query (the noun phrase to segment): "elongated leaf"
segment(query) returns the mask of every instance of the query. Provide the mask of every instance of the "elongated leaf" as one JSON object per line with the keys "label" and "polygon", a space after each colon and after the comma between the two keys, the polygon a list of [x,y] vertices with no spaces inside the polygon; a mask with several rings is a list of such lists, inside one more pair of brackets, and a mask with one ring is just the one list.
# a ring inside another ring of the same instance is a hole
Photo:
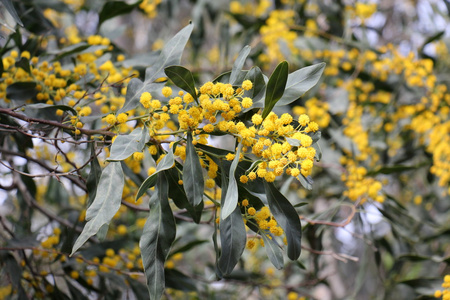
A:
{"label": "elongated leaf", "polygon": [[[194,207],[190,204],[185,191],[183,185],[178,184],[179,177],[178,172],[175,168],[171,168],[173,169],[166,170],[165,173],[171,187],[169,190],[169,197],[172,199],[176,206],[180,208],[180,209],[185,208],[194,221],[198,224],[201,220],[201,218],[204,206],[203,200],[198,206]],[[183,167],[180,163],[176,162],[175,164],[177,169],[179,169],[182,173]]]}
{"label": "elongated leaf", "polygon": [[174,84],[184,90],[188,92],[194,99],[198,104],[198,99],[197,94],[195,88],[195,83],[194,78],[191,72],[187,69],[181,66],[169,66],[164,69],[165,73],[169,79],[171,79]]}
{"label": "elongated leaf", "polygon": [[166,269],[165,272],[165,282],[167,287],[170,288],[183,291],[197,291],[197,288],[194,280],[191,278],[182,273],[181,272],[174,269]]}
{"label": "elongated leaf", "polygon": [[204,182],[203,173],[199,158],[197,153],[192,143],[192,135],[189,131],[187,135],[186,148],[186,158],[183,170],[183,186],[189,201],[192,206],[198,206],[203,199],[204,186]]}
{"label": "elongated leaf", "polygon": [[165,277],[164,264],[176,235],[176,226],[172,211],[169,204],[168,197],[168,183],[164,173],[159,173],[156,188],[156,192],[154,193],[150,202],[150,213],[147,219],[140,242],[140,246],[144,269],[147,280],[147,286],[149,290],[150,299],[160,299],[164,291],[165,285]]}
{"label": "elongated leaf", "polygon": [[154,82],[159,78],[165,77],[164,68],[173,65],[178,65],[180,62],[183,50],[191,34],[193,28],[193,24],[190,24],[185,27],[166,43],[158,58],[153,65],[146,69],[145,82],[143,82],[136,78],[131,79],[127,89],[126,100],[124,105],[118,112],[120,113],[128,111],[135,108],[139,103],[141,94],[145,92],[150,92],[153,90],[159,90],[162,84]]}
{"label": "elongated leaf", "polygon": [[243,79],[244,78],[239,78],[244,65],[247,58],[251,50],[250,46],[246,45],[239,53],[239,54],[233,65],[232,70],[230,76],[229,83],[233,85],[239,84]]}
{"label": "elongated leaf", "polygon": [[16,23],[17,23],[21,26],[24,27],[24,26],[17,13],[11,1],[12,0],[1,0],[2,3],[11,16],[12,16]]}
{"label": "elongated leaf", "polygon": [[101,175],[102,171],[102,170],[95,152],[95,149],[94,144],[91,144],[91,157],[93,157],[93,160],[91,161],[90,168],[90,172],[88,176],[86,185],[88,194],[88,199],[87,206],[89,207],[92,203],[95,198]]}
{"label": "elongated leaf", "polygon": [[222,206],[221,213],[221,219],[226,219],[235,209],[237,205],[238,201],[238,186],[235,178],[235,174],[239,161],[240,154],[242,147],[242,143],[239,143],[238,148],[236,152],[235,158],[234,158],[229,171],[229,179],[228,186],[226,190],[226,195]]}
{"label": "elongated leaf", "polygon": [[269,238],[266,234],[262,233],[261,236],[264,242],[264,247],[266,251],[268,258],[277,269],[282,269],[284,265],[283,253],[282,249],[273,239]]}
{"label": "elongated leaf", "polygon": [[312,187],[313,181],[310,176],[306,177],[304,175],[300,174],[297,178],[305,189],[310,190],[312,190],[313,186]]}
{"label": "elongated leaf", "polygon": [[21,57],[15,64],[15,65],[17,68],[21,68],[25,71],[30,74],[31,73],[30,64],[28,59],[24,57]]}
{"label": "elongated leaf", "polygon": [[135,152],[141,152],[145,145],[145,144],[150,139],[147,127],[143,126],[144,127],[139,127],[133,130],[130,134],[117,136],[117,137],[111,147],[111,151],[108,161],[120,161],[125,159],[132,155]]}
{"label": "elongated leaf", "polygon": [[86,220],[87,222],[82,232],[75,243],[72,250],[72,254],[76,252],[87,240],[98,232],[102,226],[109,223],[120,207],[124,182],[124,177],[120,162],[111,162],[104,170],[100,178],[100,181],[97,190],[96,196],[93,202],[86,212]]}
{"label": "elongated leaf", "polygon": [[161,77],[165,77],[164,68],[168,66],[177,65],[179,64],[181,59],[182,53],[191,34],[193,29],[193,25],[194,24],[190,23],[179,32],[171,39],[167,42],[163,48],[159,57],[155,64],[146,69],[145,80],[147,82],[152,82]]}
{"label": "elongated leaf", "polygon": [[36,89],[36,82],[15,82],[7,87],[6,89],[7,95],[6,93],[7,98],[18,101],[24,101],[32,98],[35,97],[38,92]]}
{"label": "elongated leaf", "polygon": [[295,209],[292,205],[278,190],[272,183],[268,183],[264,180],[265,191],[266,189],[267,198],[270,210],[275,218],[280,227],[284,230],[288,244],[287,255],[292,260],[296,260],[300,256],[301,250],[301,238],[302,236],[300,219]]}
{"label": "elongated leaf", "polygon": [[71,112],[73,115],[77,115],[77,111],[71,107],[66,105],[51,105],[43,103],[37,103],[33,104],[29,104],[25,106],[25,111],[29,116],[28,110],[33,109],[46,109],[50,110],[55,111],[58,109],[65,111]]}
{"label": "elongated leaf", "polygon": [[99,17],[99,26],[105,21],[112,18],[123,14],[127,14],[129,13],[141,3],[141,1],[138,1],[132,4],[129,4],[123,1],[106,1],[106,2],[100,12]]}
{"label": "elongated leaf", "polygon": [[266,89],[265,102],[264,109],[262,114],[262,118],[265,119],[272,110],[278,101],[283,95],[286,86],[288,75],[288,64],[286,61],[282,61],[276,68],[269,79]]}
{"label": "elongated leaf", "polygon": [[230,274],[238,262],[245,248],[246,242],[246,232],[245,227],[241,213],[240,208],[236,207],[234,211],[230,214],[228,218],[220,221],[220,237],[221,241],[222,249],[221,255],[218,262],[218,265],[224,275]]}
{"label": "elongated leaf", "polygon": [[138,104],[139,103],[141,94],[148,91],[145,84],[139,79],[137,78],[132,78],[129,82],[127,86],[127,91],[125,99],[125,103],[122,108],[118,111],[118,113],[122,113],[130,110],[135,108]]}
{"label": "elongated leaf", "polygon": [[64,57],[79,53],[92,46],[84,42],[80,42],[82,43],[75,44],[61,49],[53,50],[49,50],[48,53],[52,55],[56,55],[52,61],[56,61],[60,60]]}
{"label": "elongated leaf", "polygon": [[202,244],[208,242],[208,240],[195,240],[177,249],[172,251],[169,256],[170,257],[174,255],[174,254],[186,252],[197,246]]}
{"label": "elongated leaf", "polygon": [[175,147],[175,143],[169,150],[166,155],[162,158],[158,165],[157,165],[155,173],[154,173],[147,178],[140,186],[135,199],[139,199],[147,190],[155,185],[157,181],[157,176],[159,172],[170,169],[174,166],[174,162],[173,147]]}
{"label": "elongated leaf", "polygon": [[288,75],[286,86],[285,90],[280,100],[276,104],[276,106],[280,106],[289,104],[302,96],[306,92],[316,85],[320,78],[325,68],[326,64],[322,62],[317,64],[302,68]]}
{"label": "elongated leaf", "polygon": [[262,94],[264,94],[264,90],[266,86],[264,79],[263,73],[259,67],[253,67],[247,74],[244,79],[245,80],[249,79],[252,83],[254,87],[250,90],[244,92],[244,97],[248,97],[252,98],[254,103],[258,101],[262,98]]}

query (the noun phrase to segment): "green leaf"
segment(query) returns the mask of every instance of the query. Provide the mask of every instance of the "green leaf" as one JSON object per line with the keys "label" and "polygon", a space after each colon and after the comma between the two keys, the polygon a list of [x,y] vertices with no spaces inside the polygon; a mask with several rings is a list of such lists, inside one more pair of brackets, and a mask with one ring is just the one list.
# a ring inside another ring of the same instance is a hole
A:
{"label": "green leaf", "polygon": [[103,225],[108,224],[114,216],[120,207],[124,183],[124,176],[120,162],[112,162],[103,170],[97,190],[96,196],[93,202],[86,212],[86,220],[87,222],[82,232],[74,244],[71,256],[91,237],[97,233]]}
{"label": "green leaf", "polygon": [[292,260],[297,260],[301,252],[301,239],[302,235],[300,219],[295,209],[289,201],[278,190],[272,183],[268,183],[264,180],[265,191],[266,189],[267,198],[270,210],[275,218],[280,227],[284,230],[288,244],[287,255]]}
{"label": "green leaf", "polygon": [[[222,250],[219,260],[216,262],[221,275],[226,275],[231,273],[239,260],[245,248],[246,240],[246,231],[241,212],[239,207],[235,206],[235,207],[231,214],[225,219],[221,219],[219,225]],[[224,206],[225,198],[225,194],[228,189],[228,182],[223,170],[223,165],[220,163],[221,174],[222,201],[221,205]],[[232,176],[234,179],[234,172]]]}
{"label": "green leaf", "polygon": [[67,111],[72,113],[73,115],[77,115],[77,111],[71,107],[66,105],[51,105],[43,103],[37,103],[35,104],[29,104],[25,106],[25,111],[27,114],[28,116],[28,110],[33,109],[49,109],[47,110],[56,112],[57,109],[63,110],[63,111],[67,112]]}
{"label": "green leaf", "polygon": [[31,73],[30,64],[28,59],[24,57],[21,57],[20,60],[19,60],[15,63],[15,67],[20,68],[21,68],[25,71],[30,74]]}
{"label": "green leaf", "polygon": [[192,206],[197,206],[203,201],[204,183],[203,172],[198,155],[192,143],[192,133],[188,131],[187,135],[186,146],[186,157],[184,166],[183,171],[183,186],[189,201]]}
{"label": "green leaf", "polygon": [[71,45],[62,49],[59,49],[55,51],[49,51],[48,53],[52,55],[56,55],[53,59],[52,61],[59,61],[63,58],[70,55],[77,54],[91,47],[92,46],[84,42],[82,42],[77,44]]}
{"label": "green leaf", "polygon": [[326,64],[323,62],[317,64],[300,69],[288,75],[287,81],[286,85],[285,90],[282,96],[276,104],[276,106],[280,106],[289,104],[301,97],[305,93],[317,84],[325,68]]}
{"label": "green leaf", "polygon": [[106,1],[99,14],[99,22],[98,26],[99,26],[105,21],[114,17],[121,15],[130,13],[133,9],[137,7],[142,1],[138,1],[132,4],[129,4],[123,1]]}
{"label": "green leaf", "polygon": [[306,177],[304,175],[300,174],[297,178],[305,189],[310,190],[312,190],[313,186],[312,187],[313,181],[310,176]]}
{"label": "green leaf", "polygon": [[45,199],[47,204],[48,203],[54,205],[58,205],[62,207],[66,207],[69,203],[69,195],[66,189],[63,184],[51,176],[47,184],[47,190],[45,194]]}
{"label": "green leaf", "polygon": [[246,91],[244,93],[244,97],[249,97],[253,99],[253,103],[257,102],[261,100],[265,91],[266,84],[264,78],[263,74],[260,68],[258,67],[252,67],[245,77],[244,80],[249,80],[252,82],[253,86],[252,90]]}
{"label": "green leaf", "polygon": [[236,169],[238,165],[239,161],[240,154],[242,147],[242,143],[239,143],[237,150],[229,171],[229,180],[224,201],[222,205],[221,214],[221,219],[226,219],[235,209],[237,205],[238,201],[238,187],[237,182],[235,176]]}
{"label": "green leaf", "polygon": [[225,72],[221,74],[212,80],[213,83],[222,82],[222,83],[227,82],[229,82],[230,77],[231,73],[231,71],[226,71],[228,72]]}
{"label": "green leaf", "polygon": [[143,82],[136,78],[131,79],[127,87],[127,91],[125,105],[117,112],[120,113],[125,112],[135,108],[138,104],[142,93],[160,89],[161,84],[155,83],[156,79],[166,76],[164,72],[164,68],[173,65],[178,65],[181,59],[182,53],[191,34],[193,27],[192,23],[185,27],[166,43],[159,56],[153,65],[146,69],[145,81]]}
{"label": "green leaf", "polygon": [[117,136],[111,147],[111,153],[107,160],[110,161],[119,161],[124,160],[136,152],[141,152],[150,138],[147,127],[143,126],[144,127],[139,127],[133,130],[130,134]]}
{"label": "green leaf", "polygon": [[145,78],[145,82],[152,82],[159,78],[166,76],[164,72],[164,67],[175,65],[179,65],[181,59],[182,53],[191,34],[193,29],[193,24],[191,23],[185,27],[166,43],[162,50],[158,60],[156,60],[155,64],[146,69]]}
{"label": "green leaf", "polygon": [[148,91],[148,90],[144,84],[140,79],[136,78],[132,78],[129,82],[127,86],[127,90],[125,99],[125,103],[122,108],[118,111],[118,113],[122,113],[130,110],[136,108],[140,100],[140,98],[141,94]]}
{"label": "green leaf", "polygon": [[412,166],[398,165],[394,165],[392,166],[383,166],[378,168],[378,169],[370,171],[366,174],[369,176],[373,176],[379,174],[388,174],[399,173],[407,171],[416,170],[422,166],[420,165]]}
{"label": "green leaf", "polygon": [[12,16],[16,23],[17,23],[21,26],[24,27],[24,26],[17,13],[11,1],[12,0],[1,0],[1,1],[3,5],[9,13]]}
{"label": "green leaf", "polygon": [[174,84],[184,90],[188,92],[194,99],[198,103],[198,99],[195,87],[195,83],[194,78],[191,72],[187,69],[181,66],[169,66],[164,69],[165,73],[169,79],[171,79]]}
{"label": "green leaf", "polygon": [[38,92],[36,89],[36,82],[15,82],[7,87],[6,90],[6,97],[12,100],[23,101],[30,99],[34,97],[35,97]]}
{"label": "green leaf", "polygon": [[288,64],[286,61],[282,61],[276,68],[269,79],[266,89],[265,102],[264,109],[262,114],[262,118],[265,119],[272,110],[278,101],[283,95],[286,86],[288,75]]}
{"label": "green leaf", "polygon": [[178,184],[179,178],[178,171],[179,169],[182,173],[183,167],[179,162],[175,162],[176,168],[172,168],[164,172],[168,180],[171,187],[169,190],[169,197],[172,199],[176,206],[180,208],[180,209],[185,208],[194,221],[198,224],[201,220],[201,218],[204,206],[203,200],[198,206],[193,207],[188,199],[185,191],[183,185]]}
{"label": "green leaf", "polygon": [[169,256],[170,257],[174,255],[174,254],[186,252],[197,246],[202,244],[208,242],[208,240],[195,240],[193,241],[188,243],[181,247],[177,249],[172,251]]}
{"label": "green leaf", "polygon": [[320,161],[322,157],[322,151],[320,146],[319,143],[315,143],[313,144],[312,145],[312,146],[316,151],[315,157],[317,161]]}
{"label": "green leaf", "polygon": [[92,159],[90,166],[90,171],[87,179],[86,186],[88,195],[88,199],[87,206],[89,207],[95,198],[101,175],[102,171],[102,170],[95,152],[95,147],[93,143],[91,143],[91,157],[93,157],[93,161]]}
{"label": "green leaf", "polygon": [[165,277],[164,264],[176,235],[176,226],[172,211],[169,204],[168,197],[168,190],[169,186],[164,173],[159,173],[156,187],[156,191],[153,195],[150,202],[150,212],[144,227],[140,242],[140,246],[144,269],[147,280],[147,286],[149,290],[150,299],[160,299],[164,291],[165,285]]}
{"label": "green leaf", "polygon": [[167,288],[170,288],[182,291],[197,291],[197,288],[194,280],[177,270],[173,269],[165,269],[165,283]]}
{"label": "green leaf", "polygon": [[219,225],[220,229],[220,235],[222,250],[218,263],[219,268],[225,275],[230,274],[236,265],[240,258],[245,248],[246,242],[246,234],[245,225],[241,213],[240,208],[236,207],[234,211],[230,214],[228,218],[224,220],[221,220]]}
{"label": "green leaf", "polygon": [[266,251],[268,258],[277,269],[282,269],[284,265],[283,253],[282,249],[274,240],[270,238],[263,232],[262,231],[261,236],[264,242],[264,247]]}
{"label": "green leaf", "polygon": [[232,70],[230,76],[229,83],[233,85],[239,84],[242,82],[243,78],[242,76],[238,76],[240,75],[246,60],[251,50],[250,46],[246,45],[239,53],[239,54],[233,65]]}
{"label": "green leaf", "polygon": [[173,148],[176,147],[175,144],[169,150],[166,155],[162,158],[158,165],[157,165],[155,173],[154,173],[147,178],[141,185],[136,195],[136,202],[147,190],[155,185],[157,181],[157,176],[159,172],[170,169],[174,166],[174,161]]}

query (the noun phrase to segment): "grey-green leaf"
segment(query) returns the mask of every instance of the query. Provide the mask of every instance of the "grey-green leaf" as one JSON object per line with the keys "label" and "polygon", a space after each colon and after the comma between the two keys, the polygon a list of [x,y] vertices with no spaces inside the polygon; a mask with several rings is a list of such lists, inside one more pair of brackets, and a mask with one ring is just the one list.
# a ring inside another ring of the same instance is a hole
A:
{"label": "grey-green leaf", "polygon": [[161,77],[165,77],[164,68],[168,66],[174,65],[178,65],[181,59],[182,53],[191,34],[193,29],[193,24],[191,23],[180,31],[171,39],[167,42],[163,48],[159,57],[155,64],[146,69],[145,80],[147,82],[152,82]]}
{"label": "grey-green leaf", "polygon": [[239,75],[242,75],[241,70],[242,70],[246,60],[251,50],[250,46],[246,45],[239,53],[239,54],[233,65],[229,81],[230,84],[235,85],[240,83],[238,82],[244,78],[239,78]]}
{"label": "grey-green leaf", "polygon": [[199,157],[192,143],[192,136],[191,132],[187,132],[186,151],[186,158],[185,163],[183,169],[183,186],[189,201],[192,206],[198,206],[203,199],[204,185],[204,181],[202,168],[200,162]]}
{"label": "grey-green leaf", "polygon": [[237,205],[238,201],[238,188],[237,183],[235,177],[235,173],[237,166],[239,162],[240,153],[242,148],[242,143],[239,143],[237,150],[229,171],[229,181],[225,196],[224,203],[221,210],[221,219],[226,219],[235,209]]}
{"label": "grey-green leaf", "polygon": [[253,67],[248,72],[244,79],[245,80],[247,79],[251,81],[253,85],[252,89],[244,92],[244,97],[249,97],[253,99],[253,103],[257,102],[261,100],[265,92],[264,90],[266,86],[265,80],[261,70],[259,67]]}
{"label": "grey-green leaf", "polygon": [[169,204],[168,197],[168,182],[163,172],[158,174],[158,181],[156,187],[156,192],[154,193],[150,202],[150,212],[144,227],[140,242],[140,246],[144,269],[147,281],[147,286],[149,290],[150,299],[160,299],[164,291],[165,285],[164,264],[176,235],[176,226],[172,211]]}
{"label": "grey-green leaf", "polygon": [[167,43],[164,47],[159,56],[155,61],[153,65],[146,69],[145,82],[143,82],[136,78],[131,79],[127,87],[127,91],[125,105],[118,111],[121,113],[135,108],[138,104],[142,93],[160,89],[161,84],[154,81],[157,79],[166,76],[164,72],[165,67],[179,64],[181,59],[182,53],[187,42],[191,34],[193,27],[190,23],[179,32],[171,39]]}
{"label": "grey-green leaf", "polygon": [[268,257],[269,259],[272,263],[277,269],[282,269],[284,265],[283,253],[282,249],[274,240],[269,238],[265,233],[262,233],[261,236],[264,242],[265,249]]}
{"label": "grey-green leaf", "polygon": [[280,106],[289,104],[301,97],[305,93],[317,84],[325,68],[326,64],[324,62],[315,64],[298,70],[288,75],[286,86],[285,90],[280,100],[276,104],[276,106]]}
{"label": "grey-green leaf", "polygon": [[147,178],[141,185],[136,195],[136,202],[147,190],[155,185],[157,180],[157,176],[159,172],[170,169],[174,166],[174,162],[173,148],[175,147],[175,143],[169,150],[166,155],[162,158],[158,165],[157,165],[155,173],[154,173]]}
{"label": "grey-green leaf", "polygon": [[95,152],[95,149],[94,144],[91,144],[91,157],[93,157],[93,161],[92,159],[90,166],[90,171],[87,180],[86,186],[88,194],[88,199],[87,206],[89,207],[92,203],[95,198],[101,175],[102,171],[102,170]]}
{"label": "grey-green leaf", "polygon": [[300,219],[295,209],[292,205],[286,198],[272,183],[264,182],[265,189],[270,210],[280,227],[284,230],[288,244],[287,251],[288,257],[292,260],[296,260],[300,256],[301,250],[301,238],[302,236]]}
{"label": "grey-green leaf", "polygon": [[121,203],[122,193],[124,185],[124,175],[120,162],[112,162],[103,170],[97,190],[95,199],[86,212],[86,220],[87,222],[82,232],[75,243],[72,250],[72,254],[76,252],[88,239],[97,233],[104,224],[108,224],[119,209]]}
{"label": "grey-green leaf", "polygon": [[125,159],[132,155],[135,152],[141,152],[145,145],[148,141],[150,137],[147,129],[144,125],[143,127],[139,127],[133,130],[130,134],[117,136],[117,137],[111,147],[111,153],[107,161],[120,161]]}
{"label": "grey-green leaf", "polygon": [[234,211],[230,214],[228,218],[220,221],[220,235],[222,250],[218,263],[219,268],[225,275],[230,274],[238,262],[245,248],[246,242],[246,235],[245,224],[244,224],[240,209],[239,207],[235,207]]}
{"label": "grey-green leaf", "polygon": [[262,118],[265,119],[269,114],[278,101],[283,95],[286,86],[288,75],[288,64],[286,61],[282,61],[276,68],[270,77],[266,87],[266,91],[264,109],[262,114]]}
{"label": "grey-green leaf", "polygon": [[17,13],[11,1],[12,0],[1,0],[2,4],[4,5],[6,9],[13,18],[17,24],[18,23],[20,26],[24,27],[24,26]]}
{"label": "grey-green leaf", "polygon": [[181,66],[169,66],[164,69],[165,73],[169,79],[171,79],[174,84],[180,88],[188,92],[194,99],[198,104],[198,99],[197,94],[195,88],[195,83],[194,78],[192,74],[188,69]]}

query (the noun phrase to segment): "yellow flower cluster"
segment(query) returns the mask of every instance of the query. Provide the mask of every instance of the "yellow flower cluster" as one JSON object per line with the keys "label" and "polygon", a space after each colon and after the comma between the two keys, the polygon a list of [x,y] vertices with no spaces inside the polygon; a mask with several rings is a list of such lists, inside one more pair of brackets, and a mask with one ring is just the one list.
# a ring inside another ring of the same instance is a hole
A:
{"label": "yellow flower cluster", "polygon": [[[173,90],[167,86],[162,89],[162,94],[169,99],[164,107],[159,100],[155,100],[149,92],[141,93],[140,100],[142,106],[148,110],[149,116],[147,124],[152,138],[163,140],[171,134],[183,133],[187,130],[193,130],[196,135],[195,143],[207,144],[209,134],[220,133],[226,133],[236,137],[244,146],[243,153],[250,152],[261,161],[239,179],[244,183],[259,177],[271,183],[279,176],[286,174],[296,177],[300,175],[307,176],[311,174],[316,153],[311,135],[319,130],[319,126],[316,122],[312,122],[306,114],[300,115],[298,122],[293,120],[292,116],[286,113],[279,117],[273,111],[263,120],[262,115],[258,113],[254,114],[251,119],[252,123],[247,124],[238,120],[234,121],[240,112],[253,106],[252,98],[245,97],[244,92],[253,89],[253,83],[249,80],[245,80],[239,88],[235,88],[230,84],[208,82],[199,88],[198,95],[199,104],[195,103],[192,95],[181,92],[172,97]],[[215,179],[218,166],[205,154],[202,161],[202,166],[208,166],[208,178]],[[178,145],[174,154],[184,159],[185,149]],[[213,187],[213,180],[207,180],[207,187]],[[225,157],[229,160],[234,159],[234,155],[230,153]],[[170,115],[180,126],[175,127]]]}
{"label": "yellow flower cluster", "polygon": [[341,157],[341,162],[345,167],[345,172],[341,176],[342,181],[346,184],[347,190],[343,194],[353,201],[358,201],[362,204],[368,200],[369,198],[375,201],[380,203],[384,202],[385,197],[381,193],[382,187],[382,183],[379,181],[367,176],[367,169],[362,166],[358,166],[357,162],[354,161],[345,157]]}
{"label": "yellow flower cluster", "polygon": [[157,8],[158,6],[161,2],[161,0],[144,0],[139,4],[139,8],[140,8],[145,12],[148,17],[152,19],[156,17],[157,15]]}
{"label": "yellow flower cluster", "polygon": [[437,298],[441,298],[442,296],[442,300],[450,300],[450,275],[445,275],[444,278],[442,285],[442,288],[445,290],[436,290],[434,294],[434,296]]}
{"label": "yellow flower cluster", "polygon": [[[245,209],[245,213],[244,218],[245,216],[246,221],[255,221],[258,227],[261,231],[260,234],[264,234],[268,236],[268,238],[272,238],[271,234],[275,236],[281,236],[284,232],[282,228],[278,224],[274,218],[271,214],[268,207],[264,206],[258,211],[253,207],[248,207],[249,204],[247,199],[244,199],[241,204]],[[255,246],[255,242],[252,240],[247,241],[247,248],[251,249]]]}
{"label": "yellow flower cluster", "polygon": [[262,63],[267,63],[275,61],[281,61],[286,58],[282,50],[282,45],[286,45],[291,55],[297,55],[299,50],[295,47],[294,42],[297,38],[297,34],[289,28],[294,24],[295,12],[292,10],[272,10],[270,13],[265,25],[261,27],[260,32],[262,40],[267,50],[267,53],[262,53],[259,57]]}

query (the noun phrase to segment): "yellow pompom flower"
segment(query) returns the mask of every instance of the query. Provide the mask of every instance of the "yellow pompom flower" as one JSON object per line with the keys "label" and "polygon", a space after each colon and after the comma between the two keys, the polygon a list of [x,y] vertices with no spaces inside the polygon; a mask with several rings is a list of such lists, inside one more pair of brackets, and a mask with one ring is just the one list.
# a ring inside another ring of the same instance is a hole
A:
{"label": "yellow pompom flower", "polygon": [[253,104],[253,102],[251,98],[247,97],[245,97],[244,99],[243,97],[242,103],[242,107],[247,108],[251,107]]}
{"label": "yellow pompom flower", "polygon": [[261,115],[259,114],[254,114],[252,117],[252,123],[256,125],[257,125],[261,124],[263,120]]}
{"label": "yellow pompom flower", "polygon": [[170,97],[172,93],[172,89],[169,87],[165,87],[162,89],[162,93],[164,97]]}
{"label": "yellow pompom flower", "polygon": [[149,92],[145,92],[141,94],[140,98],[140,102],[145,108],[149,108],[150,106],[150,101],[152,100],[152,96]]}
{"label": "yellow pompom flower", "polygon": [[256,209],[252,207],[250,207],[247,212],[248,212],[248,214],[252,216],[256,214]]}
{"label": "yellow pompom flower", "polygon": [[133,159],[137,161],[142,161],[142,160],[144,157],[144,153],[142,152],[134,152],[133,155]]}
{"label": "yellow pompom flower", "polygon": [[249,90],[253,88],[253,85],[251,81],[249,80],[245,80],[242,84],[242,88],[245,90]]}
{"label": "yellow pompom flower", "polygon": [[123,113],[120,113],[117,117],[117,122],[121,124],[127,122],[128,118],[127,114]]}
{"label": "yellow pompom flower", "polygon": [[107,115],[104,119],[108,124],[113,125],[116,123],[116,118],[114,114],[111,114]]}

